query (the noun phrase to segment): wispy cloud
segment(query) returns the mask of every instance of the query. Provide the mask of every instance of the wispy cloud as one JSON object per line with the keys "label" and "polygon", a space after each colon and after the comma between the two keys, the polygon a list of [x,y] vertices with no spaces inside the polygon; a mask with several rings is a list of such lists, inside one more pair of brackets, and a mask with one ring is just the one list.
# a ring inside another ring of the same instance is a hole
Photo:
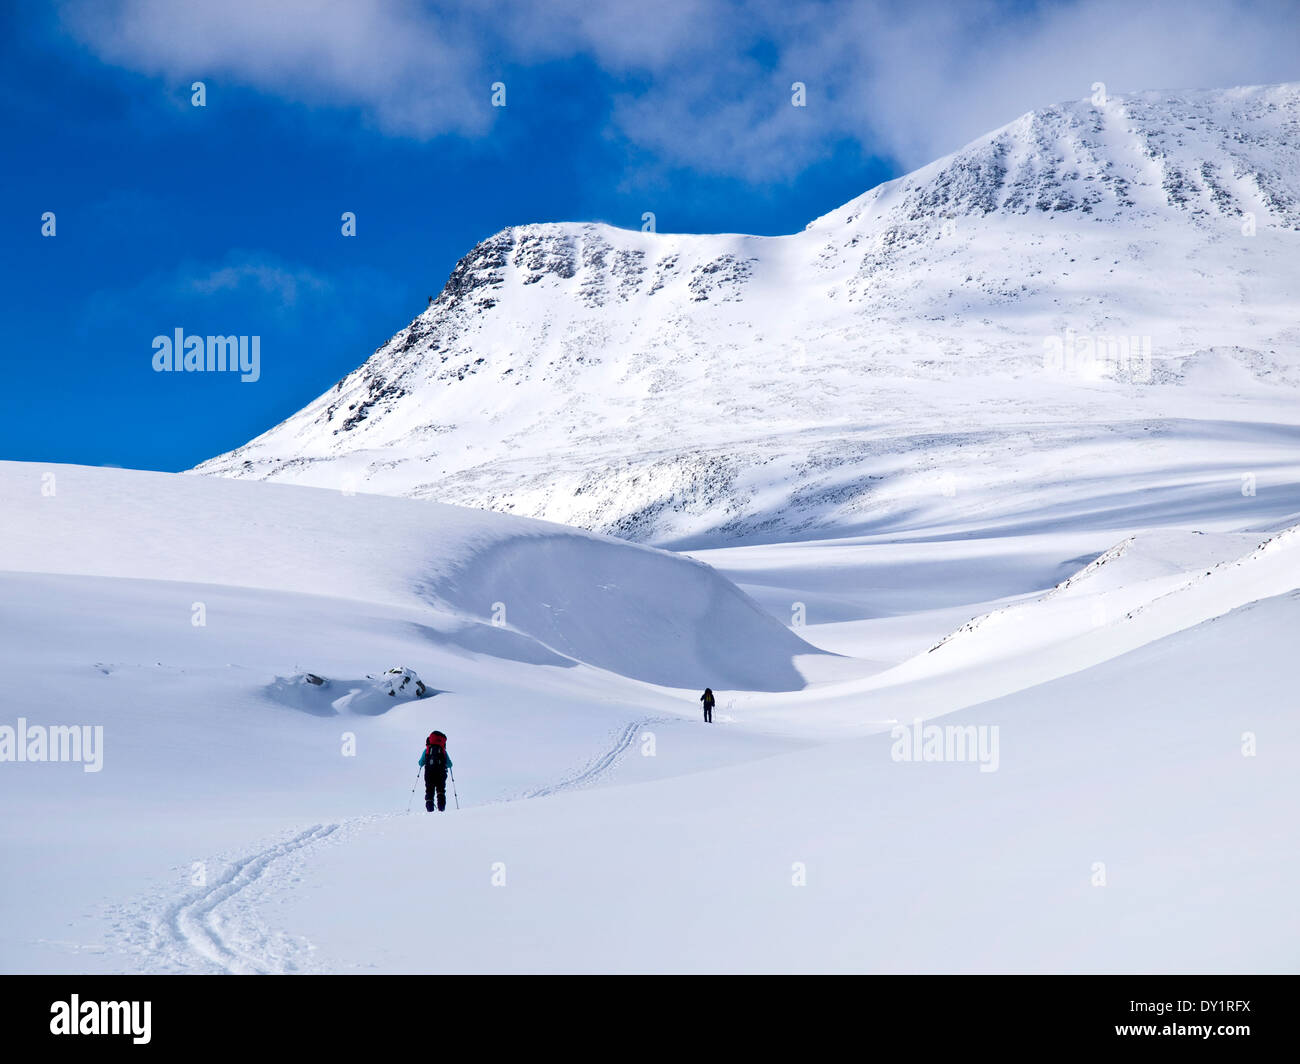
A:
{"label": "wispy cloud", "polygon": [[85,335],[149,331],[151,336],[167,325],[230,319],[244,323],[238,331],[256,332],[264,326],[296,331],[310,322],[330,321],[332,330],[345,333],[357,324],[353,319],[356,307],[381,305],[395,322],[406,312],[388,292],[395,286],[392,279],[360,266],[330,276],[262,251],[233,250],[218,260],[181,262],[125,285],[107,287],[88,294],[79,318]]}
{"label": "wispy cloud", "polygon": [[[382,129],[397,136],[485,136],[492,128],[489,86],[502,69],[575,57],[593,61],[607,79],[591,89],[609,96],[610,133],[659,165],[760,180],[793,176],[847,140],[911,169],[1035,107],[1089,95],[1092,82],[1103,81],[1112,94],[1147,89],[1205,88],[1300,79],[1300,23],[1292,0],[1218,2],[1093,0],[1040,5],[839,0],[792,3],[783,0],[663,0],[446,2],[428,6],[409,0],[276,0],[227,0],[181,4],[160,0],[68,1],[63,18],[70,31],[107,62],[174,79],[219,76],[300,103],[360,108]],[[807,85],[807,107],[791,106],[791,84]]]}
{"label": "wispy cloud", "polygon": [[822,25],[817,39],[807,41],[804,62],[823,62],[829,83],[856,88],[838,98],[844,128],[857,128],[908,167],[922,165],[1029,110],[1090,95],[1092,83],[1101,81],[1111,95],[1137,91],[1216,88],[1300,79],[1300,20],[1293,0],[1211,3],[1152,0],[1137,5],[1125,0],[1081,0],[1075,3],[1041,4],[1008,15],[1000,5],[985,1],[947,7],[921,2],[886,17],[884,3],[836,5],[843,14],[834,28]]}
{"label": "wispy cloud", "polygon": [[333,287],[330,280],[302,267],[289,267],[260,258],[239,261],[184,274],[175,282],[180,291],[205,295],[236,292],[242,289],[252,288],[273,298],[279,306],[289,308],[297,306],[301,293],[316,297],[327,295]]}

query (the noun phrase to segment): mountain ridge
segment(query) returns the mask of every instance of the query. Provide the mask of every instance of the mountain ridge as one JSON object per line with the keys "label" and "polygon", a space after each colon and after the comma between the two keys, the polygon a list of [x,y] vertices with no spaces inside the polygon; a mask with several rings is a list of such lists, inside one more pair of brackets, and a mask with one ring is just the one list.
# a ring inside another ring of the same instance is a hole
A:
{"label": "mountain ridge", "polygon": [[[1210,401],[1263,388],[1281,403],[1300,382],[1300,333],[1289,310],[1300,287],[1300,84],[1139,95],[1034,110],[917,171],[885,182],[787,236],[649,234],[596,223],[531,223],[503,229],[462,256],[434,302],[329,391],[251,443],[199,465],[195,471],[411,495],[536,516],[667,546],[854,529],[913,504],[924,482],[968,470],[963,433],[950,433],[898,464],[899,444],[938,424],[1000,434],[1004,446],[1032,448],[1034,433],[1082,437],[1098,423],[1128,425],[1133,433],[1203,415]],[[1045,365],[1043,344],[1082,338],[1090,349],[1086,367]],[[1092,357],[1136,338],[1141,372]]]}

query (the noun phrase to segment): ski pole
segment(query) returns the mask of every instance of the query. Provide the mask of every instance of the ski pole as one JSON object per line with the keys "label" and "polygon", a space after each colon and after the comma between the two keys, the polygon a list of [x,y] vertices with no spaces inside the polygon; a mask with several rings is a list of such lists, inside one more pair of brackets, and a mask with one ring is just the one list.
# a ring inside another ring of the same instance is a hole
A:
{"label": "ski pole", "polygon": [[454,774],[449,765],[449,771],[453,789],[453,793],[457,811],[459,808],[458,795],[456,791],[454,778]]}
{"label": "ski pole", "polygon": [[415,791],[418,784],[421,768],[417,766],[417,773],[416,780],[412,787],[408,801],[407,813],[409,814]]}

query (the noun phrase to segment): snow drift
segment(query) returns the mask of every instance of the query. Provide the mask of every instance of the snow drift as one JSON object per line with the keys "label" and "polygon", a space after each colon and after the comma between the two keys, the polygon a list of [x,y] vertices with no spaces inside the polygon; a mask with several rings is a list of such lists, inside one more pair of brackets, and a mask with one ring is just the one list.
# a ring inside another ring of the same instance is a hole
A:
{"label": "snow drift", "polygon": [[[583,662],[633,678],[670,686],[792,690],[804,685],[794,659],[817,652],[716,572],[700,562],[547,523],[416,500],[190,478],[145,472],[0,463],[0,496],[9,501],[0,564],[9,571],[208,584],[356,600],[358,610],[380,604],[414,608],[411,619],[431,641],[452,643],[472,652],[557,664]],[[86,549],[92,533],[97,549]]]}

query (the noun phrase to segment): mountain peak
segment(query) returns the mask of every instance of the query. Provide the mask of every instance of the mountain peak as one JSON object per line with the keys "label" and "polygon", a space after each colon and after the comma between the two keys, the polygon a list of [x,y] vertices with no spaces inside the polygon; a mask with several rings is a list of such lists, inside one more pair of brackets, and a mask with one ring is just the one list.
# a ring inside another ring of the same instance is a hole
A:
{"label": "mountain peak", "polygon": [[1261,208],[1277,224],[1300,229],[1296,174],[1300,174],[1300,82],[1230,89],[1142,93],[1068,102],[1030,112],[911,174],[883,184],[810,224],[808,229],[831,229],[898,208],[906,221],[930,220],[993,212],[1074,211],[1110,218],[1168,208],[1196,214],[1238,215]]}
{"label": "mountain peak", "polygon": [[[285,423],[197,471],[429,497],[536,516],[634,538],[675,543],[864,527],[910,505],[930,469],[963,465],[973,439],[1033,450],[1046,438],[1080,439],[1099,424],[1199,408],[1205,386],[1291,388],[1300,385],[1300,341],[1293,314],[1300,278],[1300,89],[1294,84],[1208,92],[1148,93],[1063,104],[1029,113],[917,171],[878,187],[787,237],[659,235],[588,222],[512,225],[475,246],[456,265],[437,299],[355,371]],[[1111,350],[1122,342],[1125,365],[1089,364],[1082,376],[1049,363],[1044,351]]]}

